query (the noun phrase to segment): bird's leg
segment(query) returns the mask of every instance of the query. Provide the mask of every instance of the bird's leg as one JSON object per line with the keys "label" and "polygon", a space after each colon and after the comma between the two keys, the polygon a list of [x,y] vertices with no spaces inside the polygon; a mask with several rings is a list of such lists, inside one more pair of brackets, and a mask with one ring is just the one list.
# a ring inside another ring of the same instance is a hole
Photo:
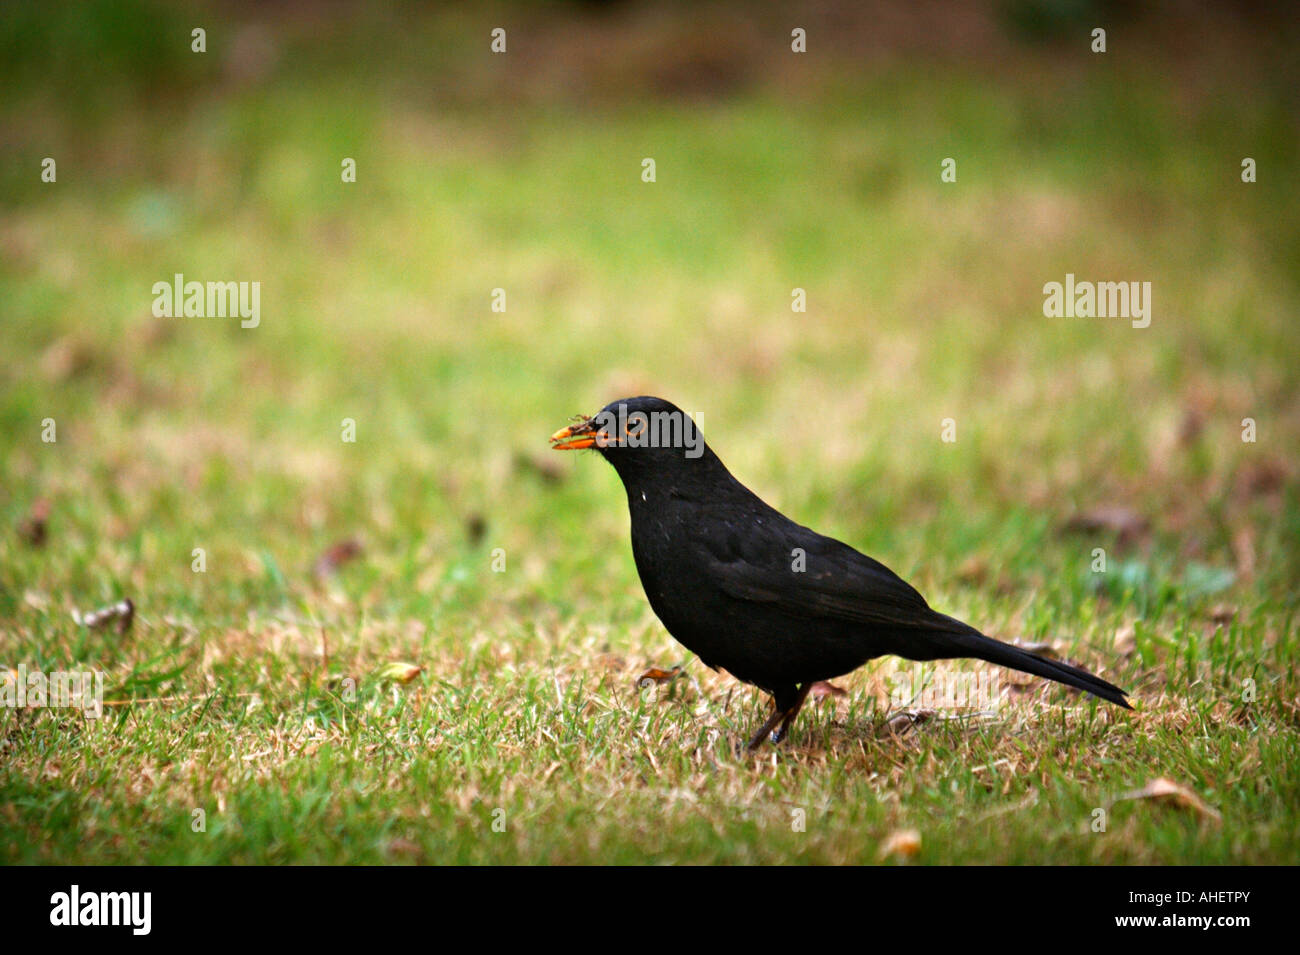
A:
{"label": "bird's leg", "polygon": [[748,743],[748,750],[753,751],[767,738],[784,714],[773,697],[773,711],[771,715],[754,735]]}
{"label": "bird's leg", "polygon": [[[811,680],[795,691],[792,699],[783,693],[784,700],[774,695],[773,700],[774,709],[771,715],[750,740],[747,748],[751,751],[755,749],[766,739],[771,738],[772,743],[778,743],[783,740],[805,701],[812,686]],[[782,706],[785,700],[790,700],[790,705]]]}
{"label": "bird's leg", "polygon": [[782,742],[787,736],[788,732],[801,709],[812,687],[813,683],[809,681],[800,688],[795,701],[792,706],[785,711],[779,728],[774,735],[773,742]]}

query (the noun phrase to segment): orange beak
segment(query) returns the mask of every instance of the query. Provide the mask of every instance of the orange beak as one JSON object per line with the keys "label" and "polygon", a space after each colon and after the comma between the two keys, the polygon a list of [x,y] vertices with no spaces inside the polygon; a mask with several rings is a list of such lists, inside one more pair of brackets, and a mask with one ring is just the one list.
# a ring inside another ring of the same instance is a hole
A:
{"label": "orange beak", "polygon": [[597,432],[590,418],[585,418],[571,426],[560,429],[550,436],[553,450],[575,450],[593,447],[596,443]]}

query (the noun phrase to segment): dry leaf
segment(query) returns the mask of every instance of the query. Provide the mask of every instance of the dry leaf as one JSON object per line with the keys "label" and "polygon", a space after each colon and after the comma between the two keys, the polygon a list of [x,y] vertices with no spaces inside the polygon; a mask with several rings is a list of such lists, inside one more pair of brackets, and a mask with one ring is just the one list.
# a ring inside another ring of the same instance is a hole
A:
{"label": "dry leaf", "polygon": [[1115,533],[1119,544],[1129,544],[1146,534],[1150,528],[1149,521],[1132,509],[1124,506],[1100,506],[1084,512],[1073,517],[1065,524],[1065,530],[1084,533],[1096,533],[1102,531],[1110,531]]}
{"label": "dry leaf", "polygon": [[1198,403],[1186,407],[1179,429],[1178,438],[1179,444],[1185,447],[1193,445],[1203,432],[1206,422],[1206,412]]}
{"label": "dry leaf", "polygon": [[386,850],[389,855],[415,857],[421,856],[423,849],[419,844],[403,837],[395,837],[387,845]]}
{"label": "dry leaf", "polygon": [[1237,608],[1228,604],[1220,603],[1214,606],[1209,612],[1209,616],[1212,621],[1218,624],[1226,624],[1232,621],[1235,617],[1237,613]]}
{"label": "dry leaf", "polygon": [[1234,533],[1231,542],[1238,576],[1244,580],[1253,577],[1256,565],[1255,546],[1255,536],[1253,528],[1248,525],[1244,525]]}
{"label": "dry leaf", "polygon": [[977,586],[983,584],[988,576],[988,564],[985,559],[977,555],[971,555],[962,562],[956,572],[957,578],[964,583]]}
{"label": "dry leaf", "polygon": [[1191,809],[1203,817],[1219,822],[1222,818],[1219,811],[1205,802],[1190,789],[1163,776],[1154,780],[1141,789],[1132,791],[1117,797],[1115,801],[1150,799],[1174,804],[1180,808]]}
{"label": "dry leaf", "polygon": [[1059,659],[1060,657],[1056,649],[1051,643],[1043,642],[1025,642],[1014,640],[1012,645],[1033,654],[1054,659]]}
{"label": "dry leaf", "polygon": [[905,734],[915,726],[927,722],[936,715],[936,711],[931,709],[908,709],[900,711],[889,718],[884,726],[888,731],[901,734]]}
{"label": "dry leaf", "polygon": [[313,572],[316,577],[325,577],[333,575],[342,565],[356,558],[364,551],[360,542],[353,537],[336,543],[326,550],[318,559],[313,568]]}
{"label": "dry leaf", "polygon": [[135,608],[133,602],[127,598],[115,604],[101,608],[84,615],[75,609],[71,612],[75,623],[91,630],[100,629],[112,621],[116,621],[116,629],[119,634],[125,634],[133,624]]}
{"label": "dry leaf", "polygon": [[1246,499],[1276,493],[1286,485],[1290,478],[1289,471],[1286,465],[1276,458],[1254,463],[1250,463],[1238,470],[1234,477],[1234,492],[1239,499]]}
{"label": "dry leaf", "polygon": [[1126,623],[1116,631],[1113,642],[1113,646],[1115,651],[1125,656],[1131,656],[1136,650],[1136,633],[1135,626],[1131,623]]}
{"label": "dry leaf", "polygon": [[487,529],[487,521],[481,513],[474,512],[465,517],[465,529],[468,540],[473,545],[478,545],[484,539]]}
{"label": "dry leaf", "polygon": [[380,667],[375,673],[376,678],[385,682],[393,682],[403,684],[409,684],[423,671],[423,667],[403,662],[391,662]]}
{"label": "dry leaf", "polygon": [[810,695],[815,700],[824,699],[828,697],[844,697],[848,695],[846,690],[834,685],[827,681],[816,681],[810,688]]}
{"label": "dry leaf", "polygon": [[61,383],[84,374],[94,366],[96,359],[95,347],[88,341],[76,335],[67,335],[58,339],[45,350],[39,361],[40,369],[47,380],[56,383]]}
{"label": "dry leaf", "polygon": [[27,517],[22,520],[18,526],[18,532],[21,538],[34,547],[39,547],[44,544],[47,536],[47,524],[51,509],[50,501],[44,498],[38,498],[32,505]]}
{"label": "dry leaf", "polygon": [[655,667],[649,668],[637,678],[636,684],[638,688],[644,688],[654,684],[661,684],[673,681],[683,671],[680,665],[667,670]]}
{"label": "dry leaf", "polygon": [[175,336],[178,325],[174,320],[154,317],[151,312],[136,324],[135,338],[138,345],[144,348],[154,348],[170,342]]}
{"label": "dry leaf", "polygon": [[548,483],[560,483],[568,474],[555,455],[545,456],[534,454],[518,453],[515,458],[515,466],[518,471],[530,471],[538,476]]}
{"label": "dry leaf", "polygon": [[881,861],[891,857],[908,858],[916,857],[921,848],[921,834],[914,829],[896,830],[890,834],[881,845],[878,856]]}

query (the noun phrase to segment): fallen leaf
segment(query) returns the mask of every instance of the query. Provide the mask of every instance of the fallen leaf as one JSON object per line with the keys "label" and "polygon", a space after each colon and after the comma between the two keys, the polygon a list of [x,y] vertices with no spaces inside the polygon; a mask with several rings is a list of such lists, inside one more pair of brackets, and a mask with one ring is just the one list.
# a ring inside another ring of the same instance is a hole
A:
{"label": "fallen leaf", "polygon": [[133,624],[135,609],[133,602],[127,598],[119,602],[96,610],[84,615],[75,609],[71,612],[75,623],[91,630],[99,629],[116,620],[116,629],[119,634],[125,634]]}
{"label": "fallen leaf", "polygon": [[830,697],[844,697],[848,695],[846,690],[840,687],[834,685],[827,681],[818,681],[813,683],[810,689],[810,694],[814,700],[824,699]]}
{"label": "fallen leaf", "polygon": [[1026,651],[1037,655],[1054,659],[1059,659],[1059,654],[1055,647],[1050,643],[1044,642],[1024,642],[1017,640],[1012,642],[1012,645]]}
{"label": "fallen leaf", "polygon": [[1278,492],[1286,485],[1290,478],[1287,466],[1278,459],[1270,459],[1255,463],[1251,463],[1238,470],[1234,477],[1234,492],[1239,499],[1246,499]]}
{"label": "fallen leaf", "polygon": [[475,512],[468,515],[465,520],[465,530],[470,543],[473,545],[479,544],[485,536],[487,529],[487,522],[482,514]]}
{"label": "fallen leaf", "polygon": [[1179,428],[1178,439],[1180,445],[1187,447],[1195,443],[1203,431],[1206,423],[1206,413],[1199,403],[1186,408]]}
{"label": "fallen leaf", "polygon": [[548,483],[559,483],[565,478],[566,472],[557,455],[543,456],[536,454],[518,453],[515,458],[515,465],[518,470],[532,472]]}
{"label": "fallen leaf", "polygon": [[1116,798],[1116,802],[1120,801],[1149,799],[1173,804],[1179,808],[1192,810],[1203,817],[1219,822],[1222,818],[1219,811],[1205,802],[1190,789],[1164,777],[1159,777],[1140,789],[1126,793]]}
{"label": "fallen leaf", "polygon": [[45,350],[39,361],[40,368],[46,379],[55,383],[61,383],[85,373],[94,366],[96,358],[95,348],[90,342],[76,335],[67,335],[58,339]]}
{"label": "fallen leaf", "polygon": [[40,547],[45,543],[47,535],[47,524],[51,509],[50,501],[44,498],[38,498],[32,505],[27,517],[22,520],[18,526],[18,532],[21,538],[34,547]]}
{"label": "fallen leaf", "polygon": [[891,857],[910,858],[915,857],[921,849],[921,835],[916,829],[906,829],[893,832],[886,838],[879,849],[878,858],[884,860]]}
{"label": "fallen leaf", "polygon": [[979,585],[985,582],[988,576],[988,562],[983,558],[977,555],[971,555],[964,560],[956,571],[956,576],[961,582],[972,585]]}
{"label": "fallen leaf", "polygon": [[379,681],[403,684],[408,684],[423,672],[424,667],[404,662],[390,662],[378,668],[374,675]]}
{"label": "fallen leaf", "polygon": [[330,576],[337,572],[342,565],[361,555],[363,548],[360,542],[353,537],[336,543],[327,549],[318,559],[313,567],[313,573],[318,578]]}
{"label": "fallen leaf", "polygon": [[397,855],[414,857],[420,855],[423,851],[421,846],[417,843],[409,839],[402,837],[395,837],[387,845],[386,850],[389,855]]}
{"label": "fallen leaf", "polygon": [[1131,622],[1119,628],[1115,633],[1113,645],[1115,651],[1125,656],[1129,656],[1136,650],[1136,634],[1135,627]]}
{"label": "fallen leaf", "polygon": [[1232,621],[1235,617],[1237,613],[1237,608],[1227,604],[1221,603],[1216,605],[1209,611],[1209,616],[1212,621],[1219,624],[1226,624]]}
{"label": "fallen leaf", "polygon": [[1120,544],[1132,543],[1147,533],[1150,528],[1149,521],[1132,509],[1124,506],[1100,506],[1084,512],[1073,517],[1064,525],[1064,530],[1083,533],[1093,533],[1108,531],[1115,533]]}
{"label": "fallen leaf", "polygon": [[1231,543],[1238,575],[1243,579],[1249,579],[1253,577],[1256,565],[1255,550],[1255,536],[1253,528],[1249,525],[1245,525],[1235,532],[1232,538]]}
{"label": "fallen leaf", "polygon": [[142,348],[154,348],[170,342],[175,336],[178,325],[174,320],[163,318],[154,318],[151,313],[136,324],[135,340]]}
{"label": "fallen leaf", "polygon": [[649,668],[637,678],[636,684],[638,688],[644,688],[654,684],[660,684],[671,682],[681,673],[683,668],[679,665],[667,670],[655,667]]}
{"label": "fallen leaf", "polygon": [[886,721],[885,728],[891,732],[904,734],[914,727],[930,720],[936,715],[936,711],[929,709],[909,709],[900,711],[892,716]]}

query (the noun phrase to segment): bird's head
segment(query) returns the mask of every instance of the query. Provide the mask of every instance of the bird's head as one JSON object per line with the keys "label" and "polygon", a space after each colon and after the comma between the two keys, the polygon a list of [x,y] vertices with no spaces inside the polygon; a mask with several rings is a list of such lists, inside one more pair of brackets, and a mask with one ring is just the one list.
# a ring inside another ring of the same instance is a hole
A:
{"label": "bird's head", "polygon": [[670,402],[657,397],[641,396],[615,400],[591,417],[579,416],[573,424],[554,433],[550,439],[554,450],[596,449],[624,479],[641,472],[673,470],[710,456],[702,434],[691,417]]}

